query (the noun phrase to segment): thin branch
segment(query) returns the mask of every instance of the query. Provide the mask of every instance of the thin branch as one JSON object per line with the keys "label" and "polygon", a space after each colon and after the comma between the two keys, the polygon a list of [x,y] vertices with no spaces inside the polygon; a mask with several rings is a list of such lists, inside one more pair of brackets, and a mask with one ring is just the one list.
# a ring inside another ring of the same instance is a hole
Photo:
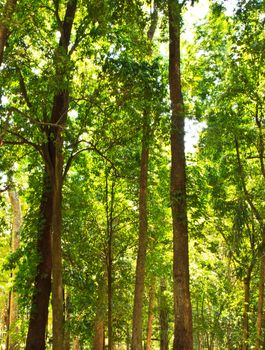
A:
{"label": "thin branch", "polygon": [[4,141],[4,143],[15,144],[25,144],[29,145],[33,147],[39,152],[40,152],[40,146],[30,141],[20,134],[12,131],[9,131],[9,135],[10,134],[17,137],[17,138],[21,140],[21,142],[17,141]]}
{"label": "thin branch", "polygon": [[71,154],[67,161],[63,174],[63,178],[64,180],[69,170],[74,159],[81,153],[85,151],[91,150],[91,148],[89,147],[81,149],[80,150],[76,152]]}
{"label": "thin branch", "polygon": [[32,105],[29,99],[26,86],[24,78],[20,69],[17,66],[17,70],[19,75],[19,80],[20,88],[22,95],[24,98],[29,109],[30,108],[32,107]]}
{"label": "thin branch", "polygon": [[56,123],[44,122],[37,120],[31,117],[27,114],[16,107],[12,107],[14,106],[7,108],[8,111],[13,112],[19,113],[22,116],[26,119],[28,120],[34,125],[50,126],[59,128],[63,129],[63,126],[59,124]]}

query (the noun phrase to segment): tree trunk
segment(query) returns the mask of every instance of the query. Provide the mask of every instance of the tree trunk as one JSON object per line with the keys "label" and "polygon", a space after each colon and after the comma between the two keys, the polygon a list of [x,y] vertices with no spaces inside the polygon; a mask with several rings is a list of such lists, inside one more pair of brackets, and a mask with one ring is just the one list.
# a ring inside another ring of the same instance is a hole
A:
{"label": "tree trunk", "polygon": [[[70,298],[69,294],[65,288],[64,289],[64,306],[65,321],[69,323],[70,321]],[[69,325],[65,331],[64,344],[64,350],[70,350],[71,348],[70,340],[71,338],[70,330]]]}
{"label": "tree trunk", "polygon": [[[238,140],[235,136],[235,144],[239,175],[240,175],[242,187],[245,195],[246,200],[250,207],[255,217],[259,223],[261,229],[262,243],[262,248],[260,260],[260,275],[259,288],[258,311],[256,328],[257,330],[257,336],[255,346],[255,350],[260,350],[262,343],[262,329],[263,311],[264,293],[265,271],[265,255],[264,251],[265,241],[265,228],[264,219],[261,213],[253,202],[252,197],[248,191],[245,181],[245,176],[244,171],[241,160],[240,153],[240,149]],[[260,155],[263,155],[263,148],[261,148]],[[261,171],[263,168],[263,161],[261,161]],[[260,138],[260,142],[263,142],[263,138]],[[265,174],[262,170],[262,174]]]}
{"label": "tree trunk", "polygon": [[105,277],[106,279],[105,275],[99,282],[98,298],[97,302],[97,306],[95,324],[95,332],[93,341],[92,350],[104,350],[105,345],[104,328],[104,317],[106,309],[105,304],[106,287],[105,282]]}
{"label": "tree trunk", "polygon": [[114,199],[114,187],[115,185],[113,181],[111,185],[110,202],[110,206],[109,203],[108,178],[108,174],[106,174],[106,207],[107,229],[108,240],[107,255],[107,266],[108,296],[108,350],[113,350],[113,342],[112,319],[112,296],[113,290],[112,292],[113,269],[113,254],[112,250],[113,242],[113,221]]}
{"label": "tree trunk", "polygon": [[61,34],[58,51],[55,56],[56,76],[58,85],[60,89],[58,93],[54,95],[53,105],[51,115],[51,124],[46,130],[47,143],[43,144],[42,151],[43,158],[49,173],[52,191],[52,206],[53,210],[52,215],[52,300],[53,322],[53,350],[63,350],[64,344],[63,324],[64,326],[63,304],[62,260],[61,233],[62,235],[62,204],[63,168],[64,163],[63,156],[63,130],[66,122],[69,104],[69,86],[70,76],[67,68],[69,61],[68,51],[69,47],[72,28],[76,10],[77,0],[68,0],[67,7],[61,29]]}
{"label": "tree trunk", "polygon": [[95,333],[94,337],[92,350],[104,350],[104,323],[103,319],[99,319],[99,317],[96,321],[95,328]]}
{"label": "tree trunk", "polygon": [[44,174],[44,180],[40,211],[40,219],[41,225],[39,228],[37,246],[37,253],[38,251],[40,261],[37,267],[37,273],[35,278],[33,295],[30,314],[30,318],[25,350],[45,350],[45,335],[48,316],[48,310],[51,287],[51,234],[52,212],[52,192],[50,182],[47,174]]}
{"label": "tree trunk", "polygon": [[248,350],[249,348],[248,344],[249,338],[249,315],[248,317],[249,312],[250,292],[250,288],[251,272],[252,268],[250,269],[249,267],[247,276],[244,279],[244,301],[243,320],[243,343],[242,350]]}
{"label": "tree trunk", "polygon": [[161,280],[160,291],[160,307],[159,305],[160,311],[160,315],[159,319],[160,323],[160,350],[167,350],[169,349],[168,344],[169,346],[168,333],[168,309],[167,302],[165,294],[166,288],[166,282],[164,278]]}
{"label": "tree trunk", "polygon": [[7,40],[9,32],[9,24],[10,22],[16,6],[17,0],[7,0],[4,7],[3,11],[3,15],[1,16],[0,23],[0,66],[2,65],[3,59],[3,55]]}
{"label": "tree trunk", "polygon": [[[15,189],[13,189],[8,191],[9,199],[11,204],[13,219],[12,226],[12,230],[11,249],[14,253],[19,247],[19,235],[22,221],[22,217],[19,197]],[[16,333],[19,331],[15,328],[15,324],[17,319],[18,310],[17,307],[17,300],[15,292],[12,290],[9,294],[9,314],[8,319],[7,350],[13,350],[17,349],[19,345],[16,339]]]}
{"label": "tree trunk", "polygon": [[[62,252],[61,243],[62,221],[62,158],[61,154],[62,150],[60,145],[56,150],[55,162],[54,164],[55,176],[53,180],[53,206],[52,229],[52,298],[53,320],[53,350],[63,350],[64,340],[63,327],[64,323],[63,296],[62,269]],[[56,139],[61,141],[60,139]]]}
{"label": "tree trunk", "polygon": [[173,350],[193,350],[192,324],[192,316],[189,286],[189,269],[188,246],[188,231],[186,201],[186,184],[184,140],[184,109],[181,88],[180,61],[180,36],[181,6],[176,0],[168,0],[169,14],[169,76],[170,94],[172,114],[171,123],[171,204],[173,223],[173,240],[174,258],[173,269],[174,291],[174,309],[175,319],[174,342]]}
{"label": "tree trunk", "polygon": [[149,133],[149,126],[148,121],[146,116],[144,116],[143,134],[142,143],[141,161],[140,170],[140,176],[139,183],[140,187],[139,196],[139,237],[137,261],[136,270],[136,275],[134,299],[133,317],[132,336],[132,350],[142,350],[142,312],[144,288],[145,268],[145,264],[147,244],[147,192],[148,167],[149,147],[148,143]]}
{"label": "tree trunk", "polygon": [[151,350],[152,348],[152,330],[154,315],[154,311],[155,293],[155,283],[153,283],[150,289],[149,294],[149,303],[148,316],[147,331],[146,350]]}
{"label": "tree trunk", "polygon": [[260,258],[260,271],[259,290],[258,306],[257,325],[257,335],[255,347],[255,350],[260,350],[262,345],[262,330],[263,314],[264,294],[265,271],[265,255],[263,251],[262,250],[262,254]]}
{"label": "tree trunk", "polygon": [[[132,333],[132,342],[131,344],[132,350],[142,350],[142,313],[144,289],[145,265],[147,244],[148,216],[147,209],[148,187],[148,168],[149,150],[150,126],[148,111],[144,111],[143,120],[143,127],[141,156],[139,186],[139,230],[138,251],[136,267],[136,274],[134,298]],[[151,24],[147,36],[150,43],[151,44],[156,29],[158,18],[157,14],[156,1],[154,1],[154,8],[151,17]],[[152,54],[152,49],[150,45],[149,53],[150,57]]]}
{"label": "tree trunk", "polygon": [[[75,337],[74,339],[73,346],[73,350],[81,350],[79,339],[79,337]],[[101,348],[98,348],[98,350],[101,350]]]}

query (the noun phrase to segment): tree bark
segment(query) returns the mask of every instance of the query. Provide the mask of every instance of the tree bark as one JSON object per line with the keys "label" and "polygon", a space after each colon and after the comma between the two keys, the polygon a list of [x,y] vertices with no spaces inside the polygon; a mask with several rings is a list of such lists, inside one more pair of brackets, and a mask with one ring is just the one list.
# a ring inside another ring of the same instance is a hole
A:
{"label": "tree bark", "polygon": [[167,350],[169,349],[168,330],[168,307],[166,298],[165,294],[166,288],[166,282],[164,278],[161,280],[160,291],[160,306],[159,304],[160,315],[159,319],[160,323],[160,350]]}
{"label": "tree bark", "polygon": [[3,15],[1,16],[0,25],[0,66],[2,65],[3,59],[3,55],[9,33],[9,24],[10,22],[16,6],[17,0],[7,0],[4,7],[3,11]]}
{"label": "tree bark", "polygon": [[147,191],[148,169],[149,145],[148,146],[149,131],[149,127],[146,115],[144,117],[143,133],[142,144],[141,161],[140,170],[140,176],[139,183],[140,187],[139,196],[139,233],[138,250],[136,270],[136,276],[134,298],[133,318],[132,337],[132,350],[142,350],[142,312],[144,288],[145,268],[145,264],[147,244],[147,229],[148,225],[147,220]]}
{"label": "tree bark", "polygon": [[175,319],[174,342],[173,350],[193,350],[192,324],[192,316],[189,286],[189,269],[188,246],[188,230],[187,219],[186,196],[186,182],[184,140],[184,109],[181,88],[180,59],[180,36],[181,6],[176,0],[168,0],[169,16],[169,79],[171,106],[172,111],[171,126],[171,204],[173,223],[173,244],[174,256],[173,269],[174,291],[174,309]]}
{"label": "tree bark", "polygon": [[25,350],[45,350],[45,335],[48,316],[48,310],[51,288],[51,266],[52,262],[51,255],[51,234],[52,212],[52,191],[48,175],[44,173],[44,180],[40,210],[40,219],[41,225],[38,232],[37,251],[38,252],[40,261],[37,267],[37,273],[35,278],[33,295],[30,314],[30,318]]}
{"label": "tree bark", "polygon": [[154,312],[155,294],[155,284],[154,282],[150,288],[149,295],[149,303],[148,314],[147,331],[146,350],[151,350],[152,348],[152,329],[154,316]]}

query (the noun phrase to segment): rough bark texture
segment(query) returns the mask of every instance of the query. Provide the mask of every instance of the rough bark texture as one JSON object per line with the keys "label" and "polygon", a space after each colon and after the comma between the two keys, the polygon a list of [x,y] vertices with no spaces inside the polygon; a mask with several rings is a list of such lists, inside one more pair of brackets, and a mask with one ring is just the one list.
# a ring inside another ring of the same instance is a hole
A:
{"label": "rough bark texture", "polygon": [[3,55],[9,33],[9,24],[16,6],[17,0],[7,0],[4,7],[3,11],[3,15],[1,16],[0,23],[0,67],[3,61]]}
{"label": "rough bark texture", "polygon": [[160,316],[159,314],[160,328],[160,350],[168,350],[169,348],[169,342],[168,331],[169,327],[168,322],[168,307],[166,298],[165,294],[166,288],[166,284],[165,279],[161,279],[160,292],[160,303],[159,308]]}
{"label": "rough bark texture", "polygon": [[155,283],[153,283],[150,289],[149,294],[149,303],[148,314],[147,331],[146,350],[151,350],[152,348],[152,336],[154,313],[155,295]]}
{"label": "rough bark texture", "polygon": [[[12,232],[11,249],[14,253],[19,247],[19,234],[21,226],[22,221],[22,217],[19,197],[15,189],[13,189],[8,191],[9,199],[11,204],[13,220],[12,221]],[[9,294],[9,309],[8,326],[7,345],[8,343],[7,350],[13,350],[18,349],[19,344],[17,342],[16,338],[16,334],[17,330],[15,329],[15,325],[17,318],[17,300],[15,292],[12,290]]]}
{"label": "rough bark texture", "polygon": [[37,250],[39,255],[40,261],[37,267],[37,272],[34,284],[34,290],[30,314],[30,318],[25,350],[45,350],[45,335],[48,316],[48,310],[51,287],[51,234],[52,212],[52,191],[47,173],[44,177],[44,182],[41,202],[40,211],[40,216],[42,224],[39,229],[37,245]]}
{"label": "rough bark texture", "polygon": [[169,74],[170,94],[172,114],[171,123],[171,203],[173,223],[173,241],[174,257],[173,268],[174,290],[174,309],[175,319],[174,342],[173,350],[193,350],[192,325],[192,317],[189,286],[189,270],[188,247],[188,231],[187,220],[186,197],[186,185],[184,139],[184,115],[183,100],[181,90],[180,61],[180,31],[181,7],[176,0],[168,0],[169,16]]}

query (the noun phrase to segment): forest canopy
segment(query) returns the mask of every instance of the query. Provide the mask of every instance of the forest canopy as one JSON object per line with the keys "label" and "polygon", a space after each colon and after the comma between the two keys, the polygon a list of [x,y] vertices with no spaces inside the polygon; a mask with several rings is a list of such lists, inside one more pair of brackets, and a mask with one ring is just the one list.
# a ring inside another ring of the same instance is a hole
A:
{"label": "forest canopy", "polygon": [[0,348],[8,350],[78,350],[82,349],[183,350],[259,350],[265,347],[264,320],[265,246],[265,151],[264,147],[265,45],[265,2],[261,0],[61,0],[0,0]]}

